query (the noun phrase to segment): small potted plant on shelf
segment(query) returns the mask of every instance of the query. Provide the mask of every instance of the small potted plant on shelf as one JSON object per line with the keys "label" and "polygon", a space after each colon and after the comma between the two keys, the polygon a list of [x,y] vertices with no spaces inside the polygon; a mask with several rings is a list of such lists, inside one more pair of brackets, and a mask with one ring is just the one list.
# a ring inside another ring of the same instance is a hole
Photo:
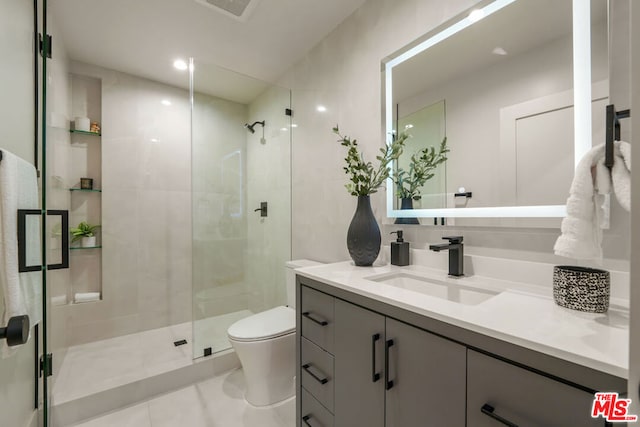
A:
{"label": "small potted plant on shelf", "polygon": [[350,254],[356,266],[371,266],[377,257],[380,249],[381,240],[380,231],[370,204],[370,195],[376,192],[383,184],[390,174],[389,164],[400,156],[405,142],[409,135],[402,132],[389,144],[380,149],[381,154],[375,157],[380,164],[375,169],[371,162],[365,162],[363,155],[359,152],[357,141],[341,134],[337,125],[332,130],[339,137],[338,141],[343,146],[349,148],[345,159],[346,165],[343,169],[351,179],[345,186],[350,194],[358,197],[358,204],[347,233],[347,246]]}
{"label": "small potted plant on shelf", "polygon": [[81,247],[92,247],[96,246],[96,238],[95,234],[96,230],[101,226],[99,225],[92,225],[84,221],[80,222],[76,228],[71,228],[70,232],[74,236],[71,243],[74,243],[81,239]]}
{"label": "small potted plant on shelf", "polygon": [[[408,171],[398,166],[392,175],[396,191],[396,195],[401,201],[401,209],[413,209],[413,200],[420,200],[422,196],[420,192],[421,187],[430,179],[434,176],[434,169],[439,165],[447,160],[446,154],[450,151],[447,146],[446,136],[442,141],[437,152],[434,146],[427,147],[415,153],[411,156]],[[418,223],[416,219],[412,218],[398,218],[395,223]]]}

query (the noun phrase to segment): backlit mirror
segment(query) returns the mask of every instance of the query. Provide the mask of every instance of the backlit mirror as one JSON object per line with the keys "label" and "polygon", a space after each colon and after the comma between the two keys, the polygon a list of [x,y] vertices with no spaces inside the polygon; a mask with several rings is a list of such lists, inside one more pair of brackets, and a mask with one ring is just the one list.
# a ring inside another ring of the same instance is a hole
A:
{"label": "backlit mirror", "polygon": [[405,130],[412,135],[394,169],[409,170],[412,154],[432,145],[437,151],[445,136],[448,150],[447,161],[433,169],[433,175],[413,198],[413,209],[401,208],[400,194],[391,179],[387,186],[388,217],[505,218],[562,217],[575,166],[580,158],[594,145],[604,142],[604,122],[608,93],[607,21],[606,0],[574,3],[570,0],[499,0],[484,1],[383,60],[384,126],[388,143],[399,131]]}

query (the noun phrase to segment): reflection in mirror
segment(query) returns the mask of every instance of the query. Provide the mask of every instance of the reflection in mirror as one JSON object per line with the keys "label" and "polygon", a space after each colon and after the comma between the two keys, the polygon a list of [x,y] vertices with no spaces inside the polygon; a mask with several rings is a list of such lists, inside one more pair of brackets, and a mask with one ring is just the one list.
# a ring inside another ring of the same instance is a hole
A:
{"label": "reflection in mirror", "polygon": [[[392,135],[410,125],[409,133],[414,137],[398,164],[405,164],[416,149],[428,145],[437,147],[443,136],[447,137],[448,160],[438,168],[436,175],[423,188],[415,209],[409,212],[399,210],[399,195],[388,186],[388,217],[559,217],[564,215],[564,206],[576,162],[591,146],[604,141],[604,110],[608,94],[607,19],[606,0],[592,0],[590,14],[573,14],[571,0],[500,0],[480,2],[474,9],[484,10],[484,18],[476,22],[469,19],[470,9],[384,61],[386,135]],[[581,128],[593,128],[586,141],[573,129],[576,113],[581,114]],[[573,27],[584,29],[591,37],[577,39],[574,44],[572,31]],[[576,55],[593,66],[574,71],[573,65]],[[473,194],[472,198],[453,196],[461,188]],[[574,110],[575,100],[586,98],[585,105]],[[589,114],[589,98],[593,112]]]}
{"label": "reflection in mirror", "polygon": [[[437,148],[445,137],[445,101],[441,100],[402,117],[398,117],[397,128],[406,130],[411,136],[406,142],[403,154],[394,165],[396,171],[399,169],[407,171],[411,171],[411,156],[418,153],[426,148],[432,147]],[[396,184],[396,201],[401,203],[403,199],[412,198],[412,207],[417,208],[441,208],[446,207],[446,176],[445,163],[441,163],[432,171],[433,175],[425,183],[410,194],[401,194]],[[409,187],[405,184],[404,188]]]}

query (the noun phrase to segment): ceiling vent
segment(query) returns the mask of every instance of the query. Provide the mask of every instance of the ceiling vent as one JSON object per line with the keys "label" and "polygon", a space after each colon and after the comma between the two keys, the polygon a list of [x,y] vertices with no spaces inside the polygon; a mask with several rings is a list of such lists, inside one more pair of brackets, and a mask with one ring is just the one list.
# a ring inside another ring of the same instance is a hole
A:
{"label": "ceiling vent", "polygon": [[247,21],[251,13],[256,6],[259,0],[195,0],[196,2],[211,8],[230,17],[243,22]]}

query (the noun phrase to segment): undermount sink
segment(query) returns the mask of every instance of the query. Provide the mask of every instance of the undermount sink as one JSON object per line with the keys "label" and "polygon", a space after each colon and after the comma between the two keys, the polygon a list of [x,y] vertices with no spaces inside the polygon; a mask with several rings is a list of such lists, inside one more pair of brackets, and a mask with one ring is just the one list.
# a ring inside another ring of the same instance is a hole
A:
{"label": "undermount sink", "polygon": [[469,305],[477,305],[499,294],[500,292],[472,287],[454,283],[424,277],[407,272],[396,272],[392,273],[369,277],[365,279],[381,283],[398,288],[404,289],[447,300],[453,302]]}

